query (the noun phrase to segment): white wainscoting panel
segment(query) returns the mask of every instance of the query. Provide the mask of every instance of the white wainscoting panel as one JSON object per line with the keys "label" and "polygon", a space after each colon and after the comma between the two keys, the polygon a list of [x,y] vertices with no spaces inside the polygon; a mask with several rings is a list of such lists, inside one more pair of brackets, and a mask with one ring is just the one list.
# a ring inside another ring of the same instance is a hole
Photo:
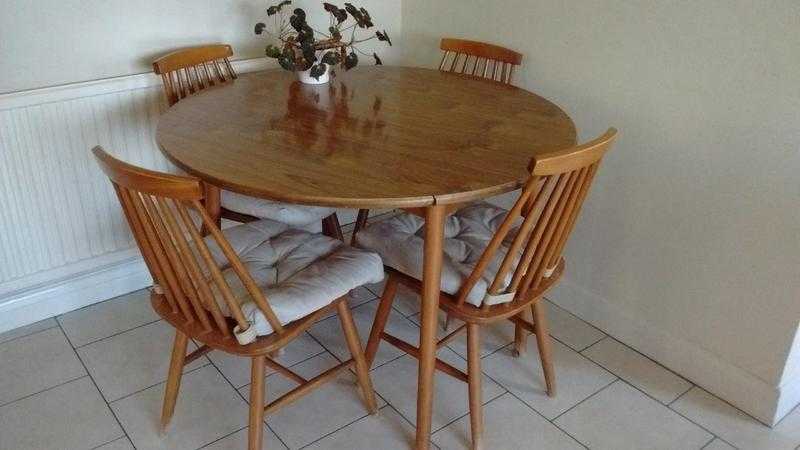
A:
{"label": "white wainscoting panel", "polygon": [[[0,95],[0,332],[149,285],[150,281],[109,182],[98,168],[90,152],[92,146],[101,145],[113,154],[131,163],[160,170],[174,170],[158,150],[154,137],[158,117],[166,107],[158,76],[147,73],[116,78]],[[239,73],[268,67],[264,58],[233,62]]]}

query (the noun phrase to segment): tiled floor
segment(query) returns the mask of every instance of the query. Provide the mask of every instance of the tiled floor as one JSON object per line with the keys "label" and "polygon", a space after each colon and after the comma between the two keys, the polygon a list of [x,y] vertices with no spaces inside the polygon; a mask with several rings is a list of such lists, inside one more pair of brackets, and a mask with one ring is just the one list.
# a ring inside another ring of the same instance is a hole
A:
{"label": "tiled floor", "polygon": [[[157,428],[173,331],[151,311],[146,292],[138,292],[0,335],[0,449],[215,449],[246,449],[249,361],[214,352],[187,366],[173,423],[163,436]],[[795,411],[772,430],[718,399],[549,302],[558,388],[556,399],[545,396],[535,339],[528,339],[528,352],[519,358],[510,357],[513,328],[503,323],[484,333],[483,355],[486,449],[780,449],[795,450],[800,442],[800,410]],[[264,449],[406,449],[413,442],[417,361],[383,343],[371,373],[379,399],[379,415],[367,416],[350,373],[266,419]],[[305,376],[314,376],[348,355],[335,316],[321,320],[284,351],[279,360]],[[469,426],[466,385],[437,373],[432,438],[435,448],[450,449],[468,448]],[[388,324],[390,331],[413,342],[418,337],[418,307],[413,293],[402,290]],[[356,290],[350,303],[363,341],[367,338],[381,285]],[[465,367],[465,342],[459,338],[440,351],[440,356],[455,366]],[[272,372],[267,374],[267,397],[275,398],[293,387],[289,381]]]}

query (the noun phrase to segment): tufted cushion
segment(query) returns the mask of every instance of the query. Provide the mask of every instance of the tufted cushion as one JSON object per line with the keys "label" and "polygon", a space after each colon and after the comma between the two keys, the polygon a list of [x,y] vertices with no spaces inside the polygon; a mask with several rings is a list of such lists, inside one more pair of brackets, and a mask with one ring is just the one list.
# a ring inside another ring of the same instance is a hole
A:
{"label": "tufted cushion", "polygon": [[334,208],[290,204],[261,199],[223,190],[221,194],[222,207],[238,213],[275,221],[297,227],[302,227],[311,231],[319,231],[321,220],[335,212]]}
{"label": "tufted cushion", "polygon": [[[245,266],[265,294],[270,305],[283,325],[306,316],[361,285],[379,282],[383,279],[383,266],[377,254],[347,246],[340,241],[324,236],[290,228],[285,224],[267,219],[240,225],[224,230],[225,235]],[[223,273],[248,320],[254,325],[257,335],[267,335],[274,331],[255,304],[215,241],[207,237],[206,242],[217,264],[223,269]],[[211,287],[223,312],[229,316],[227,305],[212,281]]]}
{"label": "tufted cushion", "polygon": [[[456,295],[462,283],[471,273],[489,242],[503,221],[508,211],[485,202],[480,202],[463,208],[447,218],[444,231],[444,250],[442,270],[441,291]],[[357,233],[357,242],[360,247],[379,253],[387,266],[418,279],[422,278],[424,238],[424,219],[411,214],[403,214],[373,224]],[[483,302],[485,295],[516,233],[516,226],[509,234],[480,280],[475,285],[467,297],[466,301],[479,307]],[[496,297],[486,301],[490,303],[499,303],[503,300]],[[510,282],[511,274],[506,278],[506,284]]]}

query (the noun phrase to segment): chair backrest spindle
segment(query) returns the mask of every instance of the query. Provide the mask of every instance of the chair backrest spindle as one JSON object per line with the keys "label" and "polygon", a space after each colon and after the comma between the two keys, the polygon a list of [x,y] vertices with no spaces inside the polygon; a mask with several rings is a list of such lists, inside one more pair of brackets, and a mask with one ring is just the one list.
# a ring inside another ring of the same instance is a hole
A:
{"label": "chair backrest spindle", "polygon": [[[231,46],[224,44],[218,44],[182,49],[162,56],[153,63],[155,73],[162,76],[164,90],[170,106],[187,97],[209,87],[236,79],[237,75],[229,59],[234,54]],[[210,64],[213,69],[208,69]]]}
{"label": "chair backrest spindle", "polygon": [[[468,74],[491,79],[506,84],[511,84],[514,67],[520,65],[522,60],[522,55],[515,51],[491,44],[473,41],[449,38],[443,38],[439,46],[444,53],[438,70],[457,73]],[[479,75],[479,64],[483,59],[482,75]],[[451,53],[453,57],[448,69],[447,63]],[[474,57],[474,65],[470,68],[469,61]],[[459,60],[462,55],[464,56],[463,64],[459,64]]]}
{"label": "chair backrest spindle", "polygon": [[[495,258],[512,230],[516,229],[516,234],[508,247],[487,290],[487,299],[492,296],[513,295],[514,299],[523,298],[535,292],[542,284],[559,267],[562,252],[602,159],[615,140],[617,132],[612,127],[602,136],[590,142],[570,149],[543,154],[534,158],[529,167],[531,176],[523,188],[519,197],[492,238],[470,274],[463,282],[456,296],[457,305],[464,305],[467,297]],[[486,310],[492,307],[485,298],[483,306]]]}
{"label": "chair backrest spindle", "polygon": [[[200,181],[194,178],[156,172],[130,165],[114,158],[98,146],[92,150],[101,167],[111,181],[135,238],[156,285],[156,293],[163,295],[172,312],[188,325],[193,324],[205,333],[216,331],[226,338],[231,336],[232,327],[218,302],[222,300],[233,322],[243,330],[251,326],[222,271],[223,266],[229,267],[239,279],[252,300],[263,314],[277,334],[284,330],[268,301],[221,231],[213,222],[201,203],[203,191]],[[213,242],[221,251],[225,260],[222,265],[213,257],[208,245]],[[200,230],[201,226],[210,231],[210,237],[203,238]],[[190,209],[200,218],[200,224],[191,218]],[[218,289],[220,300],[215,295],[212,285]]]}

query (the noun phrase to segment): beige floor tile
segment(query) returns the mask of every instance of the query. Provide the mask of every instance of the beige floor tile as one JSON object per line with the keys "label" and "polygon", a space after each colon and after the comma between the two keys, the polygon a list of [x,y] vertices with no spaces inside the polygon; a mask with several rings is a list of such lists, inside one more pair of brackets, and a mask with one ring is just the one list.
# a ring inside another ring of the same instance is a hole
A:
{"label": "beige floor tile", "polygon": [[[366,407],[361,398],[360,391],[355,381],[355,376],[348,371],[343,371],[336,379],[325,384],[294,403],[285,407],[266,418],[268,424],[288,447],[294,449],[302,447],[350,423],[368,415]],[[328,352],[292,367],[295,372],[308,379],[339,363]],[[296,387],[295,383],[276,373],[266,377],[266,392],[267,402],[272,401]],[[249,398],[249,385],[239,389],[244,398]],[[379,398],[378,408],[386,404]]]}
{"label": "beige floor tile", "polygon": [[[202,450],[244,450],[248,448],[248,429],[245,428],[231,435],[221,439],[207,446],[202,448]],[[264,425],[262,448],[264,450],[284,450],[287,448],[268,427]]]}
{"label": "beige floor tile", "polygon": [[483,359],[482,363],[484,372],[547,418],[551,420],[612,382],[616,377],[573,350],[554,340],[552,342],[557,390],[557,395],[553,398],[547,396],[535,336],[530,335],[527,342],[527,352],[519,358],[512,357],[510,351],[512,346],[503,349]]}
{"label": "beige floor tile", "polygon": [[60,329],[56,327],[0,344],[0,406],[13,401],[77,378],[86,374],[86,372]]}
{"label": "beige floor tile", "polygon": [[363,418],[306,447],[309,450],[371,450],[375,449],[388,450],[405,450],[413,447],[415,438],[414,429],[403,417],[390,407],[386,406],[376,415]]}
{"label": "beige floor tile", "polygon": [[[78,353],[106,399],[110,402],[166,380],[175,332],[176,330],[162,320],[79,348]],[[185,371],[193,370],[209,362],[203,357],[186,366]],[[197,347],[190,341],[188,353]]]}
{"label": "beige floor tile", "polygon": [[89,449],[123,436],[123,432],[117,423],[89,377],[85,377],[26,398],[0,408],[0,449],[34,449],[38,450]]}
{"label": "beige floor tile", "polygon": [[[246,357],[237,356],[220,351],[212,351],[208,356],[224,375],[234,386],[238,388],[250,383],[251,369],[251,359]],[[283,365],[289,367],[325,351],[326,350],[307,334],[303,333],[285,347],[278,357],[274,360]],[[267,374],[272,373],[272,369],[267,368]]]}
{"label": "beige floor tile", "polygon": [[96,448],[95,450],[135,450],[129,439],[127,437],[123,437],[118,439]]}
{"label": "beige floor tile", "polygon": [[688,381],[609,336],[601,341],[582,352],[583,355],[594,361],[624,380],[640,389],[649,395],[665,404],[669,404],[692,386]]}
{"label": "beige floor tile", "polygon": [[589,448],[601,450],[623,450],[654,449],[672,450],[699,449],[711,441],[713,436],[688,420],[624,382],[618,381],[559,417],[555,422],[560,427]]}
{"label": "beige floor tile", "polygon": [[772,429],[758,422],[754,419],[704,390],[695,386],[688,392],[671,405],[671,408],[693,421],[704,427],[727,442],[739,448],[751,450],[794,450],[800,443],[800,413],[794,412],[797,416],[790,415]]}
{"label": "beige floor tile", "polygon": [[[418,368],[417,360],[409,356],[404,356],[372,371],[372,377],[376,389],[385,399],[411,422],[416,424],[416,412]],[[432,430],[436,430],[468,412],[468,390],[466,384],[436,370]],[[483,380],[482,391],[484,403],[504,393],[504,389],[491,380],[484,376]],[[449,349],[443,348],[437,353],[440,359],[462,370],[466,370],[466,362]]]}
{"label": "beige floor tile", "polygon": [[165,435],[159,435],[160,414],[163,400],[164,383],[152,387],[115,402],[111,406],[138,450],[161,449],[177,450],[196,449],[213,442],[246,426],[248,422],[248,408],[246,404],[231,386],[213,366],[209,365],[183,376],[175,413]]}
{"label": "beige floor tile", "polygon": [[[500,449],[575,450],[583,448],[579,443],[510,394],[505,394],[484,406],[484,418],[483,447],[487,449]],[[467,415],[434,434],[432,438],[433,442],[444,450],[469,449],[471,444],[470,417]]]}
{"label": "beige floor tile", "polygon": [[57,318],[73,346],[79,347],[100,339],[158,320],[158,316],[151,307],[149,290],[141,290],[120,297],[83,308],[66,314]]}
{"label": "beige floor tile", "polygon": [[[401,284],[398,287],[396,295],[393,304],[393,308],[405,316],[408,316],[419,313],[421,308],[420,303],[420,296],[415,292],[406,286]],[[382,289],[378,295],[379,298],[383,291]]]}
{"label": "beige floor tile", "polygon": [[[340,319],[337,315],[320,322],[311,327],[308,332],[318,340],[332,353],[341,360],[349,359],[350,354],[341,329]],[[378,301],[376,300],[352,309],[353,318],[359,333],[363,349],[369,336],[377,309]],[[396,312],[392,310],[385,331],[411,343],[417,343],[419,330],[413,323]],[[372,367],[378,366],[403,354],[403,352],[385,342],[381,342]]]}
{"label": "beige floor tile", "polygon": [[707,446],[702,449],[704,450],[735,450],[735,447],[728,444],[719,438],[715,438],[712,442],[710,442]]}
{"label": "beige floor tile", "polygon": [[576,351],[581,351],[606,336],[603,332],[558,306],[550,301],[545,300],[551,335]]}
{"label": "beige floor tile", "polygon": [[35,323],[20,327],[1,333],[0,334],[0,344],[1,344],[10,340],[36,333],[51,328],[56,327],[58,324],[54,318],[50,318]]}

